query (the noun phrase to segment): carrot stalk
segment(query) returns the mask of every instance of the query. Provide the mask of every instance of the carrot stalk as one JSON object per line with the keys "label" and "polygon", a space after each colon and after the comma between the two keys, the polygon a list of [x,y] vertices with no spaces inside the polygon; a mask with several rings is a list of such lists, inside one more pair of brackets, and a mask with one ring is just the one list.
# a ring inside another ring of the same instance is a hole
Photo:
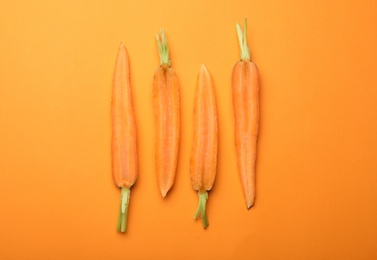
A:
{"label": "carrot stalk", "polygon": [[194,131],[193,144],[190,162],[190,172],[191,182],[194,190],[198,191],[199,203],[193,219],[196,219],[201,216],[203,227],[207,228],[209,224],[206,212],[206,204],[208,197],[208,191],[211,190],[216,176],[217,160],[218,130],[217,117],[217,113],[215,95],[212,79],[206,67],[202,65],[198,76],[195,90],[194,113]]}
{"label": "carrot stalk", "polygon": [[235,119],[235,142],[237,157],[237,162],[239,174],[241,181],[246,205],[248,209],[254,205],[255,197],[255,173],[257,146],[257,139],[259,128],[259,73],[256,65],[250,59],[250,52],[246,39],[247,22],[245,18],[244,30],[238,23],[236,27],[241,53],[241,60],[236,63],[233,68],[232,79],[232,85],[233,103]]}
{"label": "carrot stalk", "polygon": [[136,182],[137,176],[137,158],[136,135],[136,128],[135,117],[132,102],[131,87],[129,75],[129,64],[127,51],[122,43],[119,48],[115,66],[112,90],[112,102],[111,106],[112,118],[112,136],[111,140],[112,164],[112,173],[114,182],[117,187],[121,188],[121,193],[120,206],[118,218],[117,232],[126,232],[126,225],[131,186]]}
{"label": "carrot stalk", "polygon": [[247,19],[245,19],[244,22],[244,30],[242,30],[241,26],[237,22],[236,27],[237,33],[240,46],[241,54],[241,60],[246,60],[244,59],[250,60],[250,50],[247,43],[247,39],[246,35],[247,31]]}
{"label": "carrot stalk", "polygon": [[170,68],[171,63],[167,41],[164,30],[161,30],[160,32],[161,36],[161,40],[158,34],[157,32],[156,34],[156,38],[158,46],[160,59],[160,66],[164,64],[167,64]]}
{"label": "carrot stalk", "polygon": [[207,228],[209,224],[206,212],[206,204],[208,197],[208,192],[203,192],[205,193],[198,192],[199,199],[199,203],[196,211],[194,217],[194,219],[197,219],[199,216],[200,215],[202,220],[203,228]]}
{"label": "carrot stalk", "polygon": [[130,196],[130,190],[131,189],[122,187],[121,190],[121,194],[120,205],[118,221],[117,227],[117,231],[120,232],[125,232],[126,230],[127,217],[128,213],[128,208]]}
{"label": "carrot stalk", "polygon": [[160,66],[155,70],[153,82],[153,102],[155,118],[155,152],[156,174],[160,192],[164,198],[174,183],[176,172],[179,148],[180,128],[180,112],[179,89],[179,84],[174,69],[170,67],[171,63],[169,53],[169,49],[167,43],[167,39],[163,30],[161,30],[161,40],[157,33],[156,36],[159,52],[160,60]]}

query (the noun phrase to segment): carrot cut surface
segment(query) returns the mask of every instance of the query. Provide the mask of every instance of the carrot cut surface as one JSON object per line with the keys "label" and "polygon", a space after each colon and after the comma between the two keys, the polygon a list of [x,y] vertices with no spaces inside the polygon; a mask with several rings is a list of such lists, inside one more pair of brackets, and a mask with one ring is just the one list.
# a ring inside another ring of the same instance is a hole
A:
{"label": "carrot cut surface", "polygon": [[180,110],[179,87],[178,81],[174,69],[170,67],[171,62],[170,60],[167,40],[164,31],[161,31],[161,40],[157,33],[156,37],[158,43],[160,58],[160,65],[155,71],[153,81],[153,103],[155,119],[155,157],[156,173],[159,189],[162,197],[165,197],[173,185],[175,178],[177,166],[179,148],[180,132]]}
{"label": "carrot cut surface", "polygon": [[199,200],[199,204],[196,212],[193,218],[197,219],[200,215],[202,219],[202,224],[205,229],[208,225],[208,221],[206,211],[206,205],[208,197],[208,191],[211,190],[216,176],[217,166],[218,132],[217,112],[215,94],[213,83],[210,75],[206,67],[202,65],[198,76],[196,85],[194,107],[194,128],[193,143],[190,164],[190,173],[192,186],[198,192]]}
{"label": "carrot cut surface", "polygon": [[131,186],[136,182],[138,172],[137,159],[136,127],[134,111],[132,103],[131,86],[130,82],[128,54],[123,44],[121,44],[118,51],[113,78],[111,110],[112,118],[112,137],[111,141],[112,163],[112,173],[114,182],[121,190],[121,202],[118,221],[117,230],[121,232],[126,232],[126,223]]}

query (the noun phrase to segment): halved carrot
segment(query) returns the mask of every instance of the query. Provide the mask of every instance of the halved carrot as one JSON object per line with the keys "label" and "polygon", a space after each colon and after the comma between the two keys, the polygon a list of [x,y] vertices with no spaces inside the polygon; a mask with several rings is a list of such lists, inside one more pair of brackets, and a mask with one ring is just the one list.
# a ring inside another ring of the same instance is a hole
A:
{"label": "halved carrot", "polygon": [[121,190],[121,200],[118,220],[117,231],[126,232],[126,224],[130,194],[130,189],[137,179],[138,168],[137,163],[137,158],[136,127],[134,111],[132,103],[129,69],[129,63],[127,51],[123,44],[120,44],[115,65],[112,88],[112,105],[111,103],[112,116],[112,171],[114,182]]}
{"label": "halved carrot", "polygon": [[155,70],[153,82],[153,100],[155,119],[155,151],[156,173],[159,187],[162,197],[165,197],[167,193],[173,185],[176,173],[179,147],[180,129],[180,112],[179,89],[179,84],[174,69],[170,67],[171,63],[167,41],[164,31],[161,29],[161,40],[158,34],[156,34],[160,58],[160,66]]}
{"label": "halved carrot", "polygon": [[208,227],[208,221],[206,211],[206,202],[208,198],[208,192],[212,187],[215,179],[217,167],[218,126],[215,93],[213,83],[210,75],[206,67],[202,64],[197,80],[195,92],[194,115],[194,131],[193,144],[190,163],[191,182],[194,189],[198,191],[199,199],[199,204],[194,217],[196,220],[201,214],[202,223],[204,228]]}
{"label": "halved carrot", "polygon": [[245,200],[248,209],[254,204],[255,196],[255,171],[257,148],[257,139],[259,127],[259,75],[257,67],[250,59],[250,53],[246,38],[247,22],[245,18],[244,27],[243,32],[239,23],[236,26],[241,52],[241,60],[234,65],[232,77],[232,85],[233,101],[235,120],[235,141],[237,157],[237,162]]}

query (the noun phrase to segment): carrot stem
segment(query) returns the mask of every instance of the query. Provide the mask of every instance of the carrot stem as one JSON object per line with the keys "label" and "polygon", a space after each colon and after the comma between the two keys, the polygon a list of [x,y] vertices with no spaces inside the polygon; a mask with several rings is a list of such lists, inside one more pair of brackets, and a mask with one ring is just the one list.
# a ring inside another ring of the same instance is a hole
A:
{"label": "carrot stem", "polygon": [[202,220],[203,228],[207,228],[209,224],[206,212],[206,204],[208,197],[208,192],[201,193],[199,190],[198,194],[199,198],[199,202],[198,207],[193,218],[196,219],[199,217],[200,214]]}
{"label": "carrot stem", "polygon": [[131,189],[122,187],[121,189],[120,206],[118,219],[117,230],[119,232],[125,232],[126,230],[127,217],[128,211],[128,207],[130,195],[130,190]]}
{"label": "carrot stem", "polygon": [[247,37],[246,32],[247,34],[247,20],[245,17],[244,24],[244,28],[242,31],[241,25],[237,23],[236,26],[237,33],[240,46],[241,54],[241,60],[248,59],[246,60],[250,60],[250,50],[247,43]]}
{"label": "carrot stem", "polygon": [[167,64],[170,68],[171,62],[169,54],[169,50],[167,42],[167,38],[166,38],[164,30],[161,30],[160,32],[161,36],[161,38],[157,32],[156,34],[156,38],[158,46],[159,53],[160,59],[160,65]]}

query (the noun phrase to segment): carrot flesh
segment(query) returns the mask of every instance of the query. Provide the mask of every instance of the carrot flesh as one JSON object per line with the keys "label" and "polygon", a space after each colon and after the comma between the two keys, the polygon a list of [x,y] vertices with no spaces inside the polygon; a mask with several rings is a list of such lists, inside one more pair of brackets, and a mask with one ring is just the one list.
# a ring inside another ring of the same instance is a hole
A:
{"label": "carrot flesh", "polygon": [[112,162],[112,173],[114,182],[117,187],[121,188],[121,200],[118,221],[117,232],[126,232],[126,224],[130,194],[130,187],[136,182],[138,170],[137,161],[136,123],[132,101],[131,88],[129,70],[129,63],[127,51],[123,44],[120,44],[117,56],[113,78],[111,110],[112,118],[112,136],[111,140]]}
{"label": "carrot flesh", "polygon": [[250,59],[250,53],[246,38],[247,23],[245,18],[245,24],[243,32],[239,23],[236,27],[241,50],[241,60],[236,63],[233,68],[232,79],[232,85],[233,103],[235,119],[235,141],[238,170],[242,185],[246,205],[248,209],[254,205],[256,189],[255,180],[257,148],[257,140],[259,128],[259,75],[257,67]]}
{"label": "carrot flesh", "polygon": [[161,40],[157,33],[156,36],[160,57],[160,66],[155,70],[153,82],[153,101],[155,120],[155,159],[157,180],[162,197],[165,197],[173,185],[174,183],[176,173],[179,149],[180,131],[180,111],[179,88],[178,80],[174,69],[170,67],[171,61],[170,62],[169,51],[167,41],[164,31],[162,29],[161,34]]}
{"label": "carrot flesh", "polygon": [[206,205],[208,197],[208,191],[211,190],[216,176],[217,166],[218,132],[217,112],[215,94],[213,83],[210,75],[206,67],[202,65],[198,76],[196,85],[194,107],[194,125],[193,144],[190,162],[190,175],[193,188],[198,191],[199,201],[198,207],[193,219],[196,219],[201,216],[203,227],[207,228],[209,224],[206,212]]}

